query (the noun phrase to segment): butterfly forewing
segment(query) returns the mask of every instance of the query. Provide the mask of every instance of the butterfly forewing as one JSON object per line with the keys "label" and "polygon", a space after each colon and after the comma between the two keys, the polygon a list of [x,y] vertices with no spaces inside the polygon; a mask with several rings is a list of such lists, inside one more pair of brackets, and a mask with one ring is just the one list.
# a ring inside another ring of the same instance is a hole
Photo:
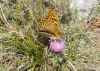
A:
{"label": "butterfly forewing", "polygon": [[41,32],[44,33],[42,32],[46,33],[47,36],[47,33],[54,36],[58,38],[60,38],[59,33],[60,31],[58,18],[55,12],[53,11],[55,10],[50,10],[47,16],[38,23],[38,32]]}

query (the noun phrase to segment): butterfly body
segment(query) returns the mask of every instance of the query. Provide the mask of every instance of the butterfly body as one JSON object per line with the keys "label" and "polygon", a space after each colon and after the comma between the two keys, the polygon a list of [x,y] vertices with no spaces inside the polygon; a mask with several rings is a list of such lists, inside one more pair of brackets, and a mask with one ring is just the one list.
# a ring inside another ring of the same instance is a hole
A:
{"label": "butterfly body", "polygon": [[57,16],[55,12],[53,11],[55,10],[50,10],[46,17],[39,22],[38,25],[37,29],[38,33],[44,35],[53,39],[60,39],[60,34],[59,36],[60,30],[60,26],[59,28],[60,24],[59,26],[59,21]]}

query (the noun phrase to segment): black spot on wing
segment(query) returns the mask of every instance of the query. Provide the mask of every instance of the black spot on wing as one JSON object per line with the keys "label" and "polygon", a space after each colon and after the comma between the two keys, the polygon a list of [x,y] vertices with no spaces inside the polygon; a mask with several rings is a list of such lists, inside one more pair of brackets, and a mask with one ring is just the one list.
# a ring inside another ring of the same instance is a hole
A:
{"label": "black spot on wing", "polygon": [[57,22],[57,19],[53,18],[51,19]]}

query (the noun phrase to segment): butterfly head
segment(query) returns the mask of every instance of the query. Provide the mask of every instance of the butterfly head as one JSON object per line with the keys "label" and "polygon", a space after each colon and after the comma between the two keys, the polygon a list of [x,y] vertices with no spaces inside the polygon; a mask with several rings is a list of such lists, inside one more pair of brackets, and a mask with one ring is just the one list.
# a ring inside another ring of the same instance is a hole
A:
{"label": "butterfly head", "polygon": [[57,34],[53,37],[51,38],[53,39],[60,39],[62,37],[58,34]]}

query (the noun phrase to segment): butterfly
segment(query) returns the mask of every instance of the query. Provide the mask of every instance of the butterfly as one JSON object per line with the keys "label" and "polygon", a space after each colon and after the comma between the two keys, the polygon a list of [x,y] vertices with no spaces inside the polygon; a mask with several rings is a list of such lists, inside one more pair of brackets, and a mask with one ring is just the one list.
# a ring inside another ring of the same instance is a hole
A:
{"label": "butterfly", "polygon": [[60,31],[60,26],[58,18],[54,10],[51,9],[51,11],[50,9],[46,17],[40,21],[38,23],[37,27],[37,31],[38,33],[48,37],[52,39],[60,39],[61,36],[59,35]]}

